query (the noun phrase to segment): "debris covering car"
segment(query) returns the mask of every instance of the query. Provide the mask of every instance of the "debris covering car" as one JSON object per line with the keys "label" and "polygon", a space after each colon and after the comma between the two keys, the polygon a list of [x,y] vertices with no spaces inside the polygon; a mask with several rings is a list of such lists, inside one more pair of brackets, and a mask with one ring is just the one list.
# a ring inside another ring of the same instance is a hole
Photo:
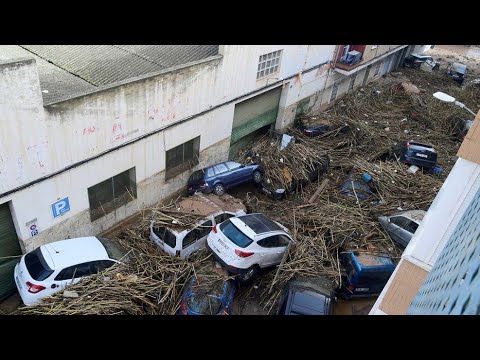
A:
{"label": "debris covering car", "polygon": [[422,54],[413,53],[411,54],[405,58],[403,65],[408,68],[419,68],[423,64],[421,63],[426,63],[431,66],[434,70],[438,69],[441,65],[439,63],[433,60],[432,56]]}
{"label": "debris covering car", "polygon": [[380,216],[378,219],[380,223],[392,239],[392,240],[405,247],[407,246],[413,235],[416,231],[426,213],[425,211],[421,210],[409,210],[392,215],[388,216]]}
{"label": "debris covering car", "polygon": [[314,137],[326,134],[330,132],[334,133],[337,132],[342,134],[346,134],[351,131],[350,127],[347,124],[343,125],[333,125],[326,121],[318,121],[318,123],[312,122],[314,123],[307,123],[301,118],[303,117],[299,117],[295,119],[295,127],[301,132],[305,135],[309,137]]}
{"label": "debris covering car", "polygon": [[125,250],[110,240],[98,237],[91,236],[58,241],[43,245],[22,256],[19,263],[15,266],[14,275],[18,290],[24,304],[28,306],[36,304],[46,297],[63,290],[66,286],[79,282],[82,278],[102,271],[122,261],[128,261]]}
{"label": "debris covering car", "polygon": [[467,73],[467,67],[465,64],[459,63],[451,63],[447,68],[447,73],[450,77],[461,85],[464,81]]}
{"label": "debris covering car", "polygon": [[433,146],[428,144],[417,142],[411,140],[401,142],[393,146],[392,151],[393,155],[395,156],[402,162],[409,165],[414,165],[430,169],[435,167],[437,163],[437,153]]}
{"label": "debris covering car", "polygon": [[223,195],[227,189],[249,182],[253,182],[259,185],[262,181],[262,177],[263,171],[261,167],[254,163],[247,165],[232,161],[227,161],[193,172],[188,180],[187,187],[188,194],[191,195],[197,191],[207,193],[213,193],[219,196]]}
{"label": "debris covering car", "polygon": [[207,238],[207,247],[213,254],[216,259],[226,268],[229,273],[237,275],[238,280],[245,282],[253,278],[261,268],[265,268],[272,267],[280,263],[289,243],[293,241],[287,229],[283,226],[260,213],[256,213],[237,217],[228,220],[219,225],[214,226]]}
{"label": "debris covering car", "polygon": [[374,296],[380,294],[395,268],[395,266],[391,258],[387,256],[374,255],[362,252],[352,251],[340,252],[340,261],[344,270],[342,277],[342,285],[338,292],[339,296],[343,298],[360,297]]}
{"label": "debris covering car", "polygon": [[335,301],[334,291],[334,287],[332,283],[328,278],[322,277],[314,277],[310,278],[301,278],[289,281],[285,288],[285,292],[280,310],[278,315],[331,315],[333,311],[333,305]]}
{"label": "debris covering car", "polygon": [[179,315],[231,315],[232,304],[235,292],[235,284],[233,280],[229,279],[222,282],[209,283],[207,278],[199,276],[199,277],[192,276],[188,283],[185,286],[182,296],[181,306],[178,312]]}
{"label": "debris covering car", "polygon": [[195,219],[193,223],[182,224],[171,218],[175,213],[169,212],[167,218],[168,222],[159,223],[157,218],[152,219],[150,223],[150,233],[149,238],[163,251],[171,255],[183,257],[188,257],[193,253],[204,247],[207,236],[215,224],[219,224],[232,217],[246,214],[246,208],[239,200],[227,194],[220,198],[212,194],[195,193],[192,197],[183,198],[178,204],[178,211],[195,215]]}

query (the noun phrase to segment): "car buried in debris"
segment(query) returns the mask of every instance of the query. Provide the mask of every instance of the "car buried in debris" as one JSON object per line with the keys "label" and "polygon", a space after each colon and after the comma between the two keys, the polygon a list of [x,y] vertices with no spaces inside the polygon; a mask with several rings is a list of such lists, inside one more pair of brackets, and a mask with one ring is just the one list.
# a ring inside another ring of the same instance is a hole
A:
{"label": "car buried in debris", "polygon": [[416,231],[426,213],[424,210],[410,210],[387,216],[380,216],[378,219],[380,223],[392,239],[394,241],[404,247],[406,247]]}
{"label": "car buried in debris", "polygon": [[241,201],[227,194],[221,197],[210,194],[195,193],[194,196],[183,198],[179,203],[179,211],[196,215],[198,220],[194,223],[186,225],[179,224],[174,220],[168,225],[162,223],[158,223],[155,218],[150,221],[150,233],[149,238],[162,250],[168,254],[185,258],[204,247],[207,236],[215,225],[221,223],[230,218],[246,214],[246,209]]}

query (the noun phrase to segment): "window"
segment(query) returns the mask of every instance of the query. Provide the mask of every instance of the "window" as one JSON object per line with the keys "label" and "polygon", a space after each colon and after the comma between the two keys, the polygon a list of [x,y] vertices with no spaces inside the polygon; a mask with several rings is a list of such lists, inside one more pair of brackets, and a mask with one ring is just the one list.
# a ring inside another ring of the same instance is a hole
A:
{"label": "window", "polygon": [[88,262],[68,267],[63,270],[57,275],[55,279],[56,281],[63,280],[69,280],[73,278],[78,278],[90,275],[95,272],[96,268],[96,261],[92,262]]}
{"label": "window", "polygon": [[274,235],[261,240],[257,242],[257,244],[263,247],[269,248],[280,247],[284,247],[288,245],[289,241],[289,240],[286,236],[282,235]]}
{"label": "window", "polygon": [[170,179],[191,168],[198,164],[200,137],[195,138],[167,151],[166,154],[166,180]]}
{"label": "window", "polygon": [[409,232],[413,234],[415,233],[418,227],[418,224],[412,221],[411,220],[405,229]]}
{"label": "window", "polygon": [[158,226],[153,228],[155,234],[167,245],[172,248],[176,248],[176,236],[169,230],[164,227],[163,227]]}
{"label": "window", "polygon": [[182,248],[184,249],[196,241],[209,234],[212,228],[212,221],[208,220],[200,225],[196,228],[192,230],[185,236],[183,240],[183,244]]}
{"label": "window", "polygon": [[88,193],[90,208],[90,212],[91,222],[102,217],[133,200],[137,198],[136,177],[135,167],[102,182],[89,188],[88,189]]}
{"label": "window", "polygon": [[112,241],[108,239],[100,237],[96,237],[102,244],[105,248],[109,257],[110,258],[119,261],[128,253],[118,245]]}
{"label": "window", "polygon": [[354,74],[351,78],[349,85],[348,92],[349,92],[353,89],[355,82],[357,74]]}
{"label": "window", "polygon": [[379,73],[380,65],[382,64],[378,63],[375,67],[374,76],[377,76]]}
{"label": "window", "polygon": [[229,170],[225,164],[216,164],[218,165],[214,166],[215,171],[215,175],[218,175],[229,171]]}
{"label": "window", "polygon": [[25,255],[25,264],[29,274],[33,279],[38,281],[42,281],[46,279],[54,272],[47,264],[42,254],[40,246],[33,251]]}
{"label": "window", "polygon": [[224,222],[220,225],[220,229],[227,238],[239,247],[244,248],[251,244],[252,240],[242,232],[229,220]]}
{"label": "window", "polygon": [[329,102],[333,102],[331,101],[335,100],[339,85],[339,81],[337,81],[333,83],[331,95]]}
{"label": "window", "polygon": [[392,223],[402,228],[402,229],[406,229],[409,223],[409,220],[406,218],[402,216],[395,216],[397,217],[393,217],[390,219]]}
{"label": "window", "polygon": [[234,170],[240,168],[241,166],[241,164],[236,162],[230,161],[229,161],[225,163],[230,170]]}
{"label": "window", "polygon": [[279,50],[274,52],[263,55],[259,57],[259,62],[257,70],[257,79],[259,79],[272,74],[278,72],[279,67],[280,63],[280,59],[282,50]]}
{"label": "window", "polygon": [[391,272],[385,271],[377,271],[375,272],[362,272],[357,285],[359,287],[365,287],[380,286],[386,283],[390,277],[391,276]]}
{"label": "window", "polygon": [[224,221],[229,219],[230,218],[235,216],[236,215],[225,213],[221,213],[223,214],[217,215],[214,219],[215,223],[218,224],[222,223]]}
{"label": "window", "polygon": [[214,176],[214,172],[213,168],[208,168],[206,171],[207,174],[206,177],[209,178]]}

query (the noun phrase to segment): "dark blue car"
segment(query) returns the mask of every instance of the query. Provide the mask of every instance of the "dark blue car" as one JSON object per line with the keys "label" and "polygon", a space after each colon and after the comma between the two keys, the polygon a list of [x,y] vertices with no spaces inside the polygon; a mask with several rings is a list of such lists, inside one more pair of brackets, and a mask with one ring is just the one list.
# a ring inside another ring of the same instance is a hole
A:
{"label": "dark blue car", "polygon": [[219,196],[223,195],[226,189],[248,182],[252,181],[257,184],[262,183],[263,171],[259,165],[253,164],[244,165],[233,161],[227,161],[193,172],[188,181],[188,194],[191,195],[197,191],[208,193],[212,192]]}
{"label": "dark blue car", "polygon": [[200,286],[205,282],[201,281],[200,285],[197,285],[196,278],[193,276],[185,287],[182,297],[181,307],[178,312],[179,315],[231,315],[231,309],[235,291],[235,285],[233,280],[221,281],[214,284],[208,284],[208,280],[204,280],[208,285],[204,287]]}

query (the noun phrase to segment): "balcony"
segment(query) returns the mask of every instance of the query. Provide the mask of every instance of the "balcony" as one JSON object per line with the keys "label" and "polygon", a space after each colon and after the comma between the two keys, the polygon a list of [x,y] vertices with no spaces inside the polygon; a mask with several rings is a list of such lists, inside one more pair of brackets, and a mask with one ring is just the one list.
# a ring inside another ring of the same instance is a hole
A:
{"label": "balcony", "polygon": [[364,57],[363,57],[366,45],[339,45],[337,55],[336,57],[335,68],[344,71],[337,71],[343,74],[348,74],[354,69],[360,66],[364,63]]}

